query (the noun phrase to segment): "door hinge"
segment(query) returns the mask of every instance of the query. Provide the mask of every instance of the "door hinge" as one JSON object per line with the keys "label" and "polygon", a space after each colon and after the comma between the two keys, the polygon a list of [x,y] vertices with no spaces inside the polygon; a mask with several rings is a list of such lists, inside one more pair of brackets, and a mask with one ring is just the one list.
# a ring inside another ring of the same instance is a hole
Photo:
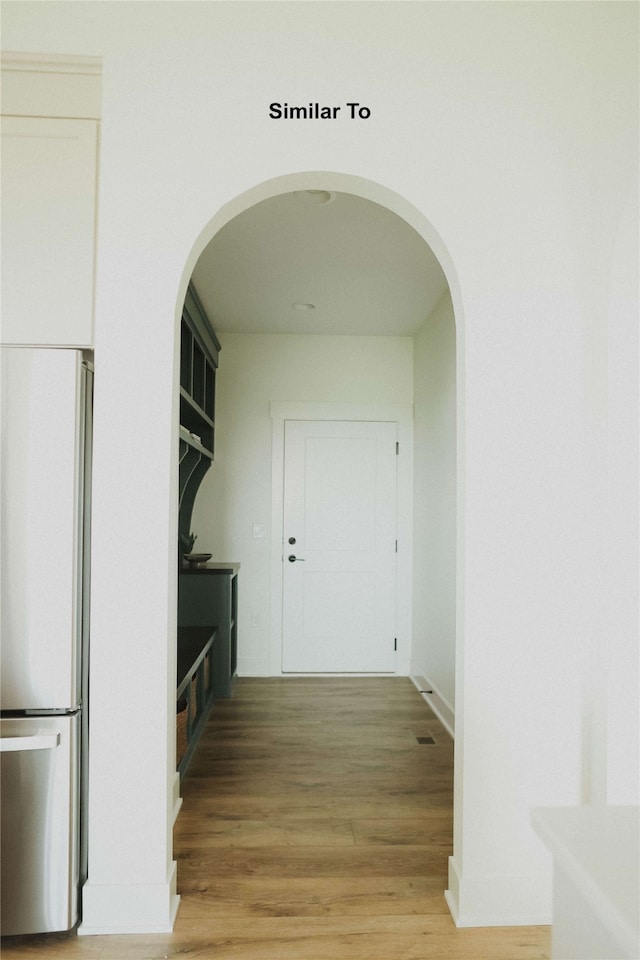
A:
{"label": "door hinge", "polygon": [[399,455],[399,442],[396,442],[396,455]]}
{"label": "door hinge", "polygon": [[397,638],[394,638],[394,651],[397,651]]}
{"label": "door hinge", "polygon": [[396,538],[395,543],[395,553],[399,552],[398,551],[398,541]]}

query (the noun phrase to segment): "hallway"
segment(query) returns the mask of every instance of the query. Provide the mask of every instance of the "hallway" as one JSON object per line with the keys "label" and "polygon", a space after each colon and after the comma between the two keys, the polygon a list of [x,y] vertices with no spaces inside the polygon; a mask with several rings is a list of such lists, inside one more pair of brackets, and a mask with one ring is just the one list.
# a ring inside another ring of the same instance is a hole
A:
{"label": "hallway", "polygon": [[[249,958],[256,960],[391,960],[397,958],[476,960],[530,960],[547,957],[547,928],[455,930],[444,899],[452,833],[453,743],[408,678],[240,679],[233,699],[215,703],[211,721],[182,786],[184,803],[176,828],[179,891],[183,897],[174,937],[200,957]],[[417,738],[431,738],[435,743],[419,743]]]}
{"label": "hallway", "polygon": [[444,899],[452,829],[453,743],[408,678],[240,679],[231,699],[218,701],[181,787],[184,801],[175,829],[178,887],[182,899],[174,934],[77,938],[53,937],[47,950],[42,938],[32,938],[16,949],[4,944],[3,960],[34,956],[58,960],[162,960],[187,956],[201,960],[460,960],[541,960],[548,957],[548,927],[455,929]]}

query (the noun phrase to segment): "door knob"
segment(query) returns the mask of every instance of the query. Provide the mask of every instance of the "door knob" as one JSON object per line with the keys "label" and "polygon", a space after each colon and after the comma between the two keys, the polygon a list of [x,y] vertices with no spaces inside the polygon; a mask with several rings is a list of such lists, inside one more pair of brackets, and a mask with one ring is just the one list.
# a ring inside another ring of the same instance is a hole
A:
{"label": "door knob", "polygon": [[303,558],[298,558],[294,555],[293,554],[288,556],[288,558],[289,562],[293,563],[294,562],[305,562]]}

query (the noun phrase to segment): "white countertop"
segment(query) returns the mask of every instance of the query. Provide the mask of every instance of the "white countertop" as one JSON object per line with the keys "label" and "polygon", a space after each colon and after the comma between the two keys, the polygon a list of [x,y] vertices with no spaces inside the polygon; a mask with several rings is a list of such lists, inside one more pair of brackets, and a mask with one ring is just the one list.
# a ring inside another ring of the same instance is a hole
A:
{"label": "white countertop", "polygon": [[637,948],[640,922],[640,807],[617,807],[585,806],[564,808],[542,808],[532,812],[533,827],[552,853],[554,860],[569,876],[602,922],[632,949]]}

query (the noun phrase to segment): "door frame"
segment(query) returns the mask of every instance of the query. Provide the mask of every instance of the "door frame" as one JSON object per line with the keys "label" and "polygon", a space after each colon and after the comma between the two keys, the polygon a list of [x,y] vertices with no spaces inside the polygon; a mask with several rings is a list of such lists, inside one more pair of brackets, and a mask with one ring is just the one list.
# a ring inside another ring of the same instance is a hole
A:
{"label": "door frame", "polygon": [[412,624],[413,518],[413,408],[412,404],[273,401],[269,404],[272,423],[272,455],[271,564],[270,676],[282,676],[283,622],[283,578],[284,464],[285,420],[375,421],[396,422],[399,451],[397,460],[397,515],[398,549],[396,572],[396,615],[397,645],[395,674],[399,676],[409,675],[411,656]]}

